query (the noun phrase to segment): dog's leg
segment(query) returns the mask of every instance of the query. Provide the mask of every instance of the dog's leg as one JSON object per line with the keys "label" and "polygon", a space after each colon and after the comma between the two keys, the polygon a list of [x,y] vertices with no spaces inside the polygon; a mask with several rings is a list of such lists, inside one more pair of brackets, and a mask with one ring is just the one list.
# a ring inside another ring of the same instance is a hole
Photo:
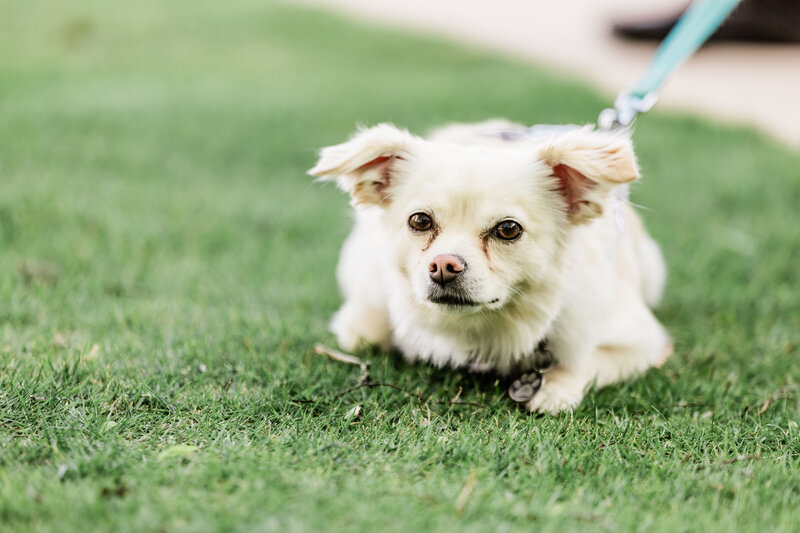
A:
{"label": "dog's leg", "polygon": [[356,226],[344,244],[337,269],[337,277],[345,302],[332,319],[331,329],[336,335],[340,348],[350,351],[372,345],[388,351],[391,347],[391,328],[384,289],[383,273],[385,269],[380,256],[381,234],[377,231],[378,223],[375,218],[375,210],[367,212],[363,211],[358,213]]}
{"label": "dog's leg", "polygon": [[558,365],[544,375],[544,382],[539,390],[529,402],[527,406],[530,411],[547,413],[554,415],[577,406],[583,398],[587,387],[591,381],[590,374],[562,365]]}
{"label": "dog's leg", "polygon": [[595,380],[599,388],[643,373],[652,366],[660,367],[672,353],[672,343],[668,334],[639,295],[627,285],[622,284],[618,301],[613,313],[604,321],[601,340],[593,358],[596,370]]}
{"label": "dog's leg", "polygon": [[332,332],[336,335],[339,346],[346,351],[351,351],[368,346],[376,346],[388,351],[391,347],[391,325],[386,310],[376,308],[365,302],[349,298],[334,316],[331,325]]}
{"label": "dog's leg", "polygon": [[638,249],[639,267],[642,274],[642,285],[641,289],[643,297],[647,305],[651,308],[655,308],[660,302],[665,288],[667,275],[666,266],[660,249],[657,243],[647,235],[643,235],[638,242]]}
{"label": "dog's leg", "polygon": [[545,372],[541,387],[527,404],[528,409],[534,412],[542,412],[554,415],[577,406],[583,398],[586,390],[594,378],[593,352],[596,345],[588,332],[581,332],[573,329],[567,334],[555,334],[548,338],[548,344],[556,359],[556,364]]}
{"label": "dog's leg", "polygon": [[654,316],[637,291],[625,284],[619,286],[620,293],[610,314],[590,331],[574,327],[566,334],[549,340],[557,361],[556,367],[544,374],[544,384],[528,404],[530,411],[554,414],[577,406],[583,398],[586,389],[592,384],[602,387],[642,373],[652,366],[661,366],[672,353],[672,344],[668,334]]}

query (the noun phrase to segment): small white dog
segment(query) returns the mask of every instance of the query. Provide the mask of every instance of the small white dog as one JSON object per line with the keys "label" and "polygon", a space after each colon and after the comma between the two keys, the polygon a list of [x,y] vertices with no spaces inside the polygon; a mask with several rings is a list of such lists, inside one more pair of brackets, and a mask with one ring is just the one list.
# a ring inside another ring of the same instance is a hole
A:
{"label": "small white dog", "polygon": [[454,125],[435,132],[428,141],[387,124],[359,130],[348,142],[323,149],[310,174],[334,181],[350,195],[357,214],[355,227],[343,247],[337,273],[345,301],[331,323],[342,349],[352,350],[367,344],[399,349],[408,360],[508,374],[532,369],[537,348],[545,340],[556,362],[526,406],[532,411],[555,414],[578,405],[591,384],[601,387],[661,365],[672,352],[671,339],[649,309],[660,300],[667,272],[658,245],[647,235],[637,215],[625,202],[628,184],[638,178],[638,169],[628,136],[578,127],[537,139],[506,140],[482,134],[488,130],[525,131],[522,127],[501,120],[471,125]]}

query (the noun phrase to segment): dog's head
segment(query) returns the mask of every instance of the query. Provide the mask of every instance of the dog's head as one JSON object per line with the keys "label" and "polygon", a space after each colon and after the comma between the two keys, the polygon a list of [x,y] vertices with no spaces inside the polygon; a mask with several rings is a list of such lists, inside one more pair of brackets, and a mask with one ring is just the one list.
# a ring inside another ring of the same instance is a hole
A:
{"label": "dog's head", "polygon": [[418,305],[449,315],[490,311],[506,307],[518,297],[560,280],[560,253],[571,229],[602,215],[605,201],[614,187],[637,179],[638,174],[631,144],[626,137],[585,128],[570,131],[540,143],[527,142],[513,143],[513,148],[462,145],[425,140],[385,124],[359,131],[349,142],[323,149],[318,163],[309,173],[335,182],[348,193],[355,208],[377,208],[381,213],[381,221],[391,260]]}

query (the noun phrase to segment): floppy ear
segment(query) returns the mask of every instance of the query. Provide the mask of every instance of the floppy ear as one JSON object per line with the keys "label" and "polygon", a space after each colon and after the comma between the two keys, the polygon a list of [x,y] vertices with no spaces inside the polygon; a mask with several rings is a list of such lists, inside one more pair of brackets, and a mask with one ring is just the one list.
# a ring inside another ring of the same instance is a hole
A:
{"label": "floppy ear", "polygon": [[540,157],[549,166],[556,181],[556,188],[567,204],[567,213],[570,221],[576,224],[585,223],[602,214],[604,201],[615,187],[634,181],[638,178],[639,174],[630,138],[625,134],[595,131],[590,126],[563,133],[553,139],[541,149]]}
{"label": "floppy ear", "polygon": [[318,163],[307,172],[324,180],[335,180],[339,187],[350,194],[352,205],[386,205],[390,198],[397,163],[408,158],[411,147],[418,138],[389,124],[381,124],[371,128],[359,130],[348,142],[322,149]]}

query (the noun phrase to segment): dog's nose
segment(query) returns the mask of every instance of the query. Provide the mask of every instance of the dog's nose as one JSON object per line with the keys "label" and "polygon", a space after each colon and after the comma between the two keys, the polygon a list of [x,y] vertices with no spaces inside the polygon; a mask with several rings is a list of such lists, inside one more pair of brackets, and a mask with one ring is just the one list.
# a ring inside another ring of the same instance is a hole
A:
{"label": "dog's nose", "polygon": [[431,279],[436,283],[443,286],[457,278],[457,276],[466,269],[466,263],[460,256],[446,254],[435,256],[429,266],[429,274]]}

